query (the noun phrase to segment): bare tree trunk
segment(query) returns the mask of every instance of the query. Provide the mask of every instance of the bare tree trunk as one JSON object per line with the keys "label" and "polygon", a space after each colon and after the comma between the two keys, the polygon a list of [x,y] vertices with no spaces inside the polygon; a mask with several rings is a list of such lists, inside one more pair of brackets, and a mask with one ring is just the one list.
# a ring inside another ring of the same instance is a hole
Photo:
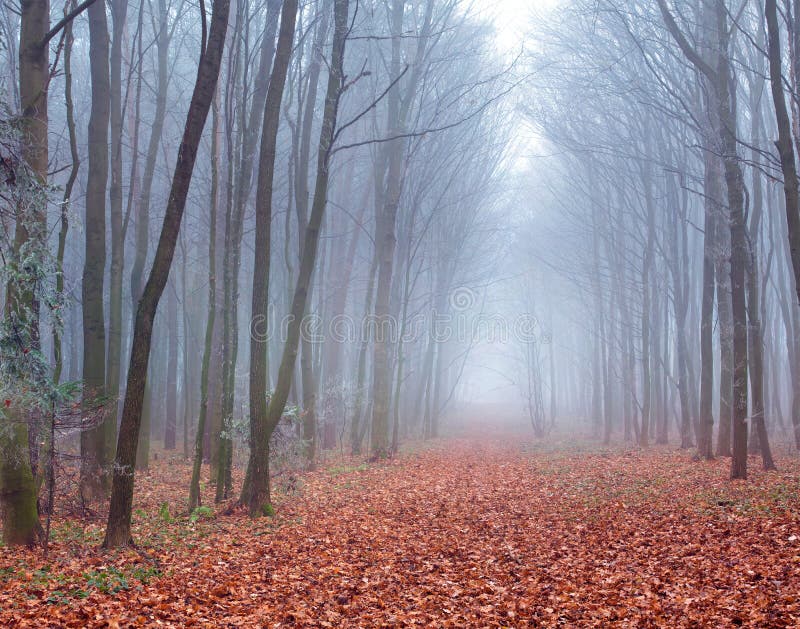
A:
{"label": "bare tree trunk", "polygon": [[[80,156],[78,146],[72,92],[72,51],[74,39],[72,29],[72,23],[65,25],[63,67],[65,86],[65,99],[67,127],[69,139],[71,164],[69,175],[64,187],[60,217],[60,225],[56,258],[57,262],[58,274],[56,278],[56,291],[59,296],[63,294],[64,288],[63,266],[69,222],[68,218],[73,188],[78,176],[80,165]],[[62,332],[57,325],[53,327],[54,367],[53,379],[56,384],[60,382],[63,366]],[[69,10],[70,4],[66,4],[65,13]]]}
{"label": "bare tree trunk", "polygon": [[[364,334],[361,338],[357,366],[357,374],[355,392],[355,400],[351,420],[351,432],[350,436],[351,448],[351,454],[355,456],[361,454],[363,433],[360,423],[367,387],[366,376],[369,341],[368,335]],[[378,252],[374,249],[372,262],[370,268],[365,301],[364,314],[364,322],[372,313],[374,287],[378,266]]]}
{"label": "bare tree trunk", "polygon": [[717,299],[717,311],[719,320],[720,342],[720,410],[719,429],[717,437],[717,456],[731,456],[731,427],[733,403],[733,321],[731,299],[730,268],[728,260],[724,258],[724,251],[730,247],[729,232],[726,226],[727,209],[720,205],[718,212],[717,224],[715,228],[718,243],[716,254],[715,270]]}
{"label": "bare tree trunk", "polygon": [[[298,250],[302,256],[303,241],[307,220],[309,201],[308,177],[309,173],[311,134],[323,57],[323,46],[327,36],[330,5],[331,0],[323,0],[319,9],[320,19],[314,40],[312,54],[308,70],[308,85],[301,129],[298,158],[295,173],[295,203],[298,225]],[[310,339],[305,334],[301,340],[301,356],[300,367],[303,401],[303,438],[306,443],[306,458],[309,466],[313,468],[316,455],[317,425],[316,411],[317,379],[313,371],[312,356],[313,346]]]}
{"label": "bare tree trunk", "polygon": [[[86,199],[85,258],[82,286],[83,330],[83,400],[85,408],[93,408],[105,394],[105,350],[104,285],[106,250],[106,189],[108,178],[108,138],[110,86],[109,81],[109,37],[104,3],[96,2],[88,8],[89,23],[91,88],[92,94],[88,136],[88,171]],[[81,499],[84,504],[91,503],[105,494],[107,486],[105,436],[104,421],[81,431],[81,463],[80,486]],[[110,420],[112,415],[105,412],[105,419]]]}
{"label": "bare tree trunk", "polygon": [[[783,184],[788,232],[788,238],[791,262],[795,280],[795,289],[800,305],[800,199],[794,149],[792,142],[791,123],[787,110],[783,86],[782,63],[781,64],[782,53],[780,41],[780,30],[777,14],[776,0],[765,0],[765,14],[768,36],[769,75],[779,138],[775,143],[778,149],[783,177]],[[798,42],[794,41],[794,55],[800,54],[796,47]],[[799,35],[795,31],[795,38]],[[799,68],[794,67],[795,72]]]}
{"label": "bare tree trunk", "polygon": [[242,491],[241,501],[248,505],[250,516],[267,515],[270,510],[269,471],[269,439],[282,414],[283,407],[271,427],[267,395],[268,296],[270,264],[270,247],[273,187],[280,108],[290,61],[297,14],[297,0],[284,0],[274,64],[263,112],[262,132],[256,195],[256,220],[254,258],[254,270],[252,290],[250,349],[250,454],[247,473],[248,481]]}
{"label": "bare tree trunk", "polygon": [[[412,260],[409,252],[405,261],[405,270],[403,280],[403,292],[401,306],[400,326],[397,345],[397,362],[395,373],[392,428],[391,451],[394,455],[399,449],[399,435],[400,413],[401,391],[405,358],[404,353],[404,343],[409,302],[412,289],[412,282],[410,277]],[[407,243],[411,240],[410,227],[406,234]],[[410,226],[413,221],[409,221]]]}
{"label": "bare tree trunk", "polygon": [[[251,433],[250,489],[243,499],[247,501],[250,514],[254,516],[269,512],[270,498],[269,469],[269,440],[283,413],[291,384],[310,283],[315,264],[321,226],[327,202],[328,182],[331,152],[336,126],[343,79],[344,52],[348,29],[349,0],[334,0],[334,32],[328,80],[318,152],[316,182],[313,203],[305,235],[297,281],[292,302],[291,315],[274,393],[268,407],[264,408],[265,397],[256,397],[259,390],[263,392],[263,368],[251,368]],[[266,287],[257,287],[254,279],[253,312],[255,316],[266,303]],[[251,351],[251,360],[260,355],[257,344]],[[294,5],[295,0],[287,0],[286,4]]]}
{"label": "bare tree trunk", "polygon": [[[681,221],[668,221],[670,232],[670,254],[669,265],[673,282],[673,306],[675,321],[677,369],[677,382],[680,410],[680,427],[681,449],[690,447],[691,437],[691,413],[692,401],[689,388],[695,386],[689,376],[689,361],[687,341],[688,282],[687,284],[688,263],[686,252],[686,205],[679,202],[678,182],[673,180],[671,187],[673,202],[681,206]],[[708,308],[708,319],[700,325],[709,324],[701,329],[701,353],[705,359],[701,358],[701,388],[705,385],[710,406],[713,383],[713,367],[711,315],[713,308],[713,261],[707,260],[704,254],[704,282],[708,264],[712,274],[710,295],[703,293],[704,306]],[[706,228],[705,235],[709,238],[709,232]],[[710,449],[710,438],[708,442]]]}
{"label": "bare tree trunk", "polygon": [[[331,322],[344,315],[353,278],[353,271],[357,249],[363,230],[362,221],[365,214],[369,195],[370,186],[364,185],[364,194],[355,219],[355,227],[354,232],[343,255],[342,265],[332,267],[329,275],[335,285],[331,307]],[[350,381],[343,375],[340,365],[343,347],[342,339],[332,338],[325,355],[324,381],[329,389],[340,391],[335,418],[329,421],[333,425],[340,417],[343,424],[346,423],[346,409],[345,390]],[[335,444],[323,443],[323,447],[329,446],[333,447]],[[325,431],[326,436],[330,429],[327,425]]]}
{"label": "bare tree trunk", "polygon": [[[144,270],[148,255],[149,237],[149,226],[151,194],[158,154],[166,113],[168,70],[169,36],[168,25],[168,13],[165,0],[158,0],[159,14],[159,31],[156,39],[158,63],[158,81],[156,95],[156,108],[147,151],[141,189],[136,209],[135,256],[130,278],[131,296],[134,312],[138,312],[139,302],[143,291]],[[136,468],[142,470],[148,468],[150,437],[150,393],[146,373],[144,377],[145,386],[148,392],[141,421],[143,430],[137,431],[139,440],[137,447]]]}
{"label": "bare tree trunk", "polygon": [[114,467],[111,500],[104,544],[107,548],[125,546],[131,542],[131,515],[135,461],[155,313],[169,273],[194,167],[198,147],[216,88],[228,24],[229,0],[215,0],[206,48],[201,53],[196,82],[190,103],[184,132],[179,150],[163,225],[152,268],[137,310],[125,398]]}
{"label": "bare tree trunk", "polygon": [[[46,184],[48,172],[48,150],[47,135],[48,127],[47,94],[49,48],[43,41],[49,29],[49,2],[45,0],[30,0],[20,5],[19,90],[22,112],[20,123],[22,138],[22,158],[42,185]],[[41,528],[38,517],[36,487],[31,467],[28,443],[28,418],[23,417],[23,409],[16,409],[9,416],[11,429],[0,430],[0,500],[3,510],[3,542],[8,545],[34,545],[40,534]],[[35,296],[26,292],[18,295],[14,285],[9,285],[6,292],[5,312],[21,318],[33,329],[34,341],[38,340],[39,310]],[[19,216],[15,227],[14,246],[17,252],[31,239],[45,239],[46,216],[43,208],[36,208],[28,225]],[[29,308],[31,320],[26,315]],[[43,204],[44,199],[36,199]]]}
{"label": "bare tree trunk", "polygon": [[743,175],[737,152],[735,94],[735,85],[731,86],[731,75],[729,55],[729,44],[728,15],[724,0],[716,0],[716,18],[720,44],[717,71],[717,92],[720,110],[721,143],[730,217],[731,256],[730,260],[731,298],[733,329],[732,459],[731,464],[731,479],[747,478],[747,453],[748,371],[747,321],[745,275],[747,260],[747,240],[744,207]]}
{"label": "bare tree trunk", "polygon": [[[74,40],[71,21],[64,27],[64,60],[63,64],[65,84],[65,109],[70,148],[71,163],[69,176],[65,184],[61,207],[56,262],[57,273],[55,290],[58,299],[62,298],[64,291],[64,260],[69,223],[69,212],[73,188],[78,176],[80,165],[72,92],[72,80],[71,59]],[[42,428],[41,436],[42,445],[39,452],[48,453],[40,461],[35,472],[35,481],[37,495],[47,483],[49,496],[46,507],[47,514],[52,513],[52,501],[54,477],[53,463],[54,457],[54,417],[51,413],[44,416],[45,424]],[[54,360],[53,382],[57,386],[60,382],[63,370],[63,320],[60,325],[52,325],[52,336]],[[66,16],[74,5],[74,1],[65,5],[64,10]]]}
{"label": "bare tree trunk", "polygon": [[122,46],[125,28],[128,0],[112,0],[111,7],[113,26],[110,55],[110,122],[111,126],[110,149],[110,167],[111,181],[109,189],[111,240],[111,258],[109,282],[109,309],[108,348],[106,368],[106,388],[110,407],[106,418],[104,439],[108,459],[113,461],[119,407],[118,402],[122,347],[122,288],[124,264],[124,247],[125,231],[123,225],[122,196],[122,142],[123,138],[122,101]]}
{"label": "bare tree trunk", "polygon": [[[753,169],[753,179],[751,196],[752,207],[746,240],[748,251],[746,263],[746,290],[747,304],[749,369],[751,398],[750,429],[751,449],[762,453],[762,463],[765,470],[774,470],[776,467],[771,453],[765,421],[765,399],[764,346],[761,319],[760,269],[759,262],[759,236],[763,211],[763,193],[761,184],[760,157],[758,151],[753,151],[753,160],[757,167]],[[753,117],[753,143],[757,146],[760,140],[759,123],[756,113],[758,93],[751,86],[752,96],[751,116]]]}
{"label": "bare tree trunk", "polygon": [[164,440],[164,449],[169,450],[174,450],[176,446],[177,405],[178,342],[178,326],[177,287],[173,284],[167,298],[167,319],[168,351],[166,381],[166,410]]}
{"label": "bare tree trunk", "polygon": [[[769,76],[778,132],[777,146],[781,162],[790,258],[794,276],[794,286],[798,301],[793,305],[792,312],[796,311],[800,302],[800,196],[790,118],[787,110],[783,86],[782,63],[782,54],[776,0],[765,0],[765,9],[768,37]],[[792,416],[795,442],[796,447],[800,448],[800,384],[800,373],[792,377],[793,387]],[[800,31],[795,23],[792,51],[792,67],[796,81],[797,61],[800,52],[797,48]],[[793,363],[793,372],[800,372],[797,368],[797,356]]]}
{"label": "bare tree trunk", "polygon": [[[404,139],[399,138],[387,143],[385,158],[386,162],[385,193],[380,197],[376,196],[376,244],[379,254],[379,263],[375,304],[375,318],[380,329],[387,328],[391,321],[391,297],[396,243],[396,229],[397,213],[403,186],[403,153],[406,145]],[[390,455],[389,428],[389,414],[391,387],[391,335],[382,334],[375,339],[373,362],[373,399],[371,445],[373,456],[384,457]],[[387,94],[387,132],[390,137],[402,135],[406,126],[406,120],[411,102],[410,94],[402,95],[399,85],[394,85]],[[392,77],[399,77],[401,69],[401,35],[406,4],[401,0],[393,0],[391,7],[392,48],[390,65]],[[408,84],[412,92],[417,88],[416,81],[421,68],[421,59],[430,27],[430,12],[433,5],[429,1],[417,44],[416,62]]]}
{"label": "bare tree trunk", "polygon": [[800,332],[800,314],[798,310],[800,307],[796,306],[792,303],[790,306],[792,313],[791,317],[793,334],[790,338],[793,347],[793,351],[789,358],[791,362],[790,373],[792,381],[792,398],[791,409],[792,423],[795,446],[800,451]]}
{"label": "bare tree trunk", "polygon": [[[747,259],[746,225],[744,215],[744,182],[737,149],[736,122],[736,86],[732,84],[730,56],[730,32],[728,26],[728,14],[724,0],[715,0],[713,8],[708,7],[707,21],[713,32],[715,57],[713,68],[692,47],[680,31],[664,0],[657,0],[662,15],[669,31],[689,61],[707,78],[715,96],[719,123],[719,146],[722,157],[727,193],[731,253],[729,275],[717,269],[718,295],[727,299],[725,287],[721,285],[724,276],[728,275],[730,279],[731,328],[732,344],[732,395],[731,404],[732,446],[731,479],[746,478],[747,459],[748,363],[745,270]],[[721,411],[721,434],[725,417]],[[721,317],[720,324],[723,332],[725,327]],[[722,367],[724,376],[725,365],[724,360]]]}
{"label": "bare tree trunk", "polygon": [[143,290],[144,267],[147,260],[149,237],[149,213],[151,194],[158,154],[166,113],[167,97],[169,40],[167,7],[165,0],[158,0],[159,14],[159,31],[156,39],[158,72],[157,76],[156,105],[146,156],[141,189],[136,209],[135,242],[135,257],[130,276],[132,302],[136,310]]}
{"label": "bare tree trunk", "polygon": [[551,311],[550,316],[549,346],[548,349],[549,371],[550,397],[550,415],[549,420],[551,428],[555,426],[557,415],[557,390],[556,386],[557,380],[556,376],[555,359],[553,332],[553,317]]}
{"label": "bare tree trunk", "polygon": [[[604,307],[604,300],[601,299],[600,303],[599,320],[599,328],[601,347],[601,356],[603,403],[603,444],[607,445],[610,444],[613,425],[612,404],[612,393],[610,383],[610,345],[607,340]],[[640,440],[639,433],[636,440]]]}
{"label": "bare tree trunk", "polygon": [[652,206],[652,184],[649,160],[646,160],[642,177],[643,181],[646,207],[647,236],[642,265],[642,313],[641,318],[642,342],[642,372],[643,386],[641,427],[639,439],[639,446],[644,447],[649,446],[649,438],[651,414],[651,400],[652,382],[650,318],[651,314],[651,297],[650,274],[654,249],[655,232],[654,215],[654,210]]}
{"label": "bare tree trunk", "polygon": [[219,158],[219,146],[218,137],[219,117],[218,102],[213,102],[211,156],[211,180],[209,226],[209,240],[208,251],[209,259],[208,282],[208,309],[201,372],[201,395],[199,416],[196,430],[192,477],[190,481],[189,510],[193,510],[201,504],[200,487],[200,476],[203,457],[205,430],[209,405],[209,370],[213,345],[213,338],[217,305],[216,300],[216,231],[218,202]]}
{"label": "bare tree trunk", "polygon": [[188,264],[185,246],[185,238],[181,238],[181,279],[182,329],[183,333],[182,344],[183,376],[183,411],[182,434],[182,448],[184,460],[189,458],[189,426],[192,415],[192,400],[191,393],[194,389],[194,379],[191,375],[196,372],[190,364],[188,347],[190,336],[189,311],[187,283],[187,268]]}
{"label": "bare tree trunk", "polygon": [[[700,384],[700,414],[698,436],[698,449],[701,456],[706,459],[713,459],[713,387],[714,383],[713,366],[713,321],[716,268],[717,226],[720,209],[718,201],[721,195],[717,165],[719,158],[708,148],[704,153],[705,172],[704,181],[704,226],[702,294],[700,332],[701,375]],[[727,391],[726,380],[729,376],[728,362],[726,353],[728,333],[723,330],[723,320],[727,326],[729,308],[726,300],[719,300],[721,346],[723,347],[721,365],[722,392]],[[729,428],[729,397],[723,394],[720,399],[720,439],[716,452],[725,455],[719,446],[729,443],[729,438],[725,438],[723,434]],[[722,293],[722,286],[727,284],[721,274],[717,288],[718,294]]]}
{"label": "bare tree trunk", "polygon": [[[228,128],[229,183],[223,263],[224,273],[223,325],[221,330],[222,342],[222,381],[221,412],[213,418],[211,440],[211,454],[212,474],[216,480],[216,501],[221,500],[229,495],[232,488],[231,466],[232,462],[232,441],[226,434],[233,421],[233,410],[235,395],[235,372],[238,354],[238,329],[239,274],[245,207],[250,194],[255,149],[259,136],[258,132],[259,116],[262,116],[270,78],[269,69],[276,51],[274,34],[277,27],[281,5],[280,0],[269,0],[267,6],[266,25],[260,52],[260,65],[255,80],[255,87],[250,111],[248,117],[245,99],[241,99],[238,110],[240,135],[238,146],[242,151],[237,152],[232,144],[232,128]],[[249,80],[249,68],[245,64],[242,75],[243,86],[246,91]],[[228,124],[232,125],[233,113]],[[234,184],[234,169],[236,176]]]}

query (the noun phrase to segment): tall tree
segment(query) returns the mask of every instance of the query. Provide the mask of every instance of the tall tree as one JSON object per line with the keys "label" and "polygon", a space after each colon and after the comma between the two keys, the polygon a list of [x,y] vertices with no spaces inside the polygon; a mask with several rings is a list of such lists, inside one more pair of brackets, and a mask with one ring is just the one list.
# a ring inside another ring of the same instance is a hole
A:
{"label": "tall tree", "polygon": [[281,105],[291,54],[297,14],[297,0],[284,0],[274,64],[264,108],[256,194],[256,235],[254,253],[254,272],[252,288],[250,352],[250,455],[248,463],[248,480],[242,494],[242,502],[247,504],[251,516],[263,515],[269,504],[269,438],[267,384],[267,351],[268,296],[270,263],[270,249],[273,187],[278,127]]}
{"label": "tall tree", "polygon": [[[768,34],[768,50],[770,83],[778,134],[778,138],[775,144],[778,150],[783,178],[783,186],[788,233],[788,240],[791,262],[795,280],[795,289],[800,305],[800,195],[795,157],[795,148],[792,141],[792,130],[790,118],[787,111],[784,89],[784,79],[782,71],[782,52],[780,38],[780,30],[776,0],[765,0],[764,11]],[[790,31],[798,38],[796,21]],[[797,40],[793,44],[794,59],[800,53],[796,49]],[[794,18],[798,20],[796,3],[794,3]],[[796,426],[795,430],[800,433],[800,428]]]}
{"label": "tall tree", "polygon": [[736,112],[732,105],[736,101],[731,97],[736,85],[731,86],[730,55],[730,28],[728,22],[728,10],[723,0],[714,0],[711,21],[714,25],[716,39],[719,43],[715,68],[706,63],[686,39],[671,14],[664,0],[658,0],[660,10],[670,33],[688,60],[709,79],[716,94],[720,124],[720,147],[722,155],[730,216],[730,230],[731,246],[730,263],[731,297],[733,326],[733,396],[732,425],[733,441],[731,469],[731,478],[747,478],[747,440],[748,384],[747,321],[745,287],[745,269],[747,262],[746,228],[744,214],[744,187],[742,171],[737,149]]}
{"label": "tall tree", "polygon": [[[144,289],[144,272],[148,254],[149,244],[150,209],[153,182],[167,109],[168,60],[171,31],[168,24],[169,14],[166,0],[158,0],[158,15],[156,40],[157,56],[157,72],[156,107],[147,148],[140,192],[137,201],[135,231],[135,256],[130,275],[131,297],[134,313],[138,312],[139,302]],[[143,427],[139,434],[137,468],[142,469],[147,467],[149,458],[150,420],[149,388],[144,408]]]}
{"label": "tall tree", "polygon": [[[105,385],[110,407],[105,427],[105,447],[109,458],[113,459],[113,450],[116,445],[116,431],[119,405],[118,401],[122,354],[122,298],[125,234],[123,215],[123,157],[122,153],[123,139],[123,105],[122,72],[123,43],[127,16],[128,0],[111,0],[112,34],[110,53],[110,127],[111,133],[109,149],[110,157],[109,211],[110,219],[111,253],[109,280],[109,311],[108,344]],[[141,38],[141,22],[137,29]]]}
{"label": "tall tree", "polygon": [[[113,473],[112,493],[104,544],[108,548],[128,545],[131,541],[131,516],[134,480],[134,470],[155,314],[169,274],[195,164],[199,144],[217,84],[226,36],[230,6],[229,0],[215,0],[207,36],[204,28],[199,65],[175,168],[160,237],[149,276],[137,308],[125,397]],[[206,21],[205,8],[201,6],[203,25]]]}
{"label": "tall tree", "polygon": [[[48,173],[48,111],[47,107],[49,19],[49,0],[27,0],[20,4],[19,75],[19,93],[21,108],[20,127],[22,143],[20,157],[40,186],[46,185]],[[34,481],[28,446],[29,432],[27,419],[22,408],[13,408],[5,412],[0,432],[0,498],[3,510],[3,542],[8,545],[33,545],[38,539],[41,529],[38,517],[36,487]],[[9,283],[5,297],[5,316],[17,319],[23,329],[30,329],[32,343],[38,343],[39,305],[33,293]],[[46,228],[45,198],[35,199],[42,207],[35,207],[31,217],[17,216],[13,245],[17,253],[31,241],[44,241]]]}
{"label": "tall tree", "polygon": [[177,409],[178,383],[178,318],[177,287],[173,285],[170,289],[167,298],[167,322],[168,350],[166,380],[166,408],[164,440],[164,449],[169,450],[174,450],[176,445]]}
{"label": "tall tree", "polygon": [[209,266],[208,271],[208,310],[201,370],[200,410],[196,429],[192,476],[190,481],[189,500],[189,509],[192,510],[200,505],[200,476],[203,459],[203,450],[209,406],[209,370],[210,366],[217,306],[216,257],[217,224],[219,165],[218,121],[219,117],[218,105],[216,99],[213,105],[211,155],[211,180],[208,245]]}
{"label": "tall tree", "polygon": [[[344,81],[344,59],[348,28],[349,0],[334,0],[334,30],[326,94],[317,157],[317,170],[313,202],[305,234],[284,347],[275,390],[266,407],[261,398],[256,399],[252,388],[261,386],[263,371],[251,372],[251,410],[254,402],[260,406],[251,418],[251,455],[248,474],[250,482],[243,492],[242,501],[247,503],[251,516],[270,512],[269,455],[269,440],[283,414],[291,386],[312,274],[315,266],[320,233],[327,202],[330,163],[336,131],[341,93]],[[266,297],[266,289],[257,297],[254,285],[253,312],[257,315]],[[255,357],[260,350],[257,345],[252,351]]]}
{"label": "tall tree", "polygon": [[[106,190],[108,178],[108,131],[110,111],[109,38],[105,7],[104,3],[96,2],[88,9],[89,24],[91,88],[92,94],[88,136],[88,170],[86,200],[85,256],[82,289],[83,325],[83,371],[84,405],[91,409],[105,394],[105,347],[104,286],[106,251]],[[106,464],[106,439],[104,422],[81,431],[81,498],[84,503],[89,503],[103,495],[107,488]],[[115,421],[115,417],[108,415],[108,421]]]}

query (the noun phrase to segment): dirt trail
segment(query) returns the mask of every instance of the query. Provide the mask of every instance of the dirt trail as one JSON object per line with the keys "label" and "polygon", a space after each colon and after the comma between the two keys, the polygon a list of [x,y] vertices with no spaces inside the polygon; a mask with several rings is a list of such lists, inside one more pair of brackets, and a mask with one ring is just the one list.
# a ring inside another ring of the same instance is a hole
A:
{"label": "dirt trail", "polygon": [[[142,523],[142,552],[157,562],[163,576],[110,595],[92,590],[88,598],[46,605],[42,599],[23,601],[19,587],[15,606],[6,599],[0,611],[0,623],[46,617],[77,626],[127,625],[316,626],[640,626],[800,626],[800,520],[797,461],[779,461],[782,473],[756,474],[748,484],[727,482],[727,462],[692,463],[686,454],[670,450],[634,451],[560,451],[516,442],[462,439],[411,452],[385,465],[351,462],[301,476],[298,493],[279,502],[277,518],[251,521],[241,515],[221,516],[191,524],[173,521],[148,538]],[[71,560],[98,564],[137,562],[137,552],[109,558],[93,550]],[[3,566],[11,560],[4,549]]]}

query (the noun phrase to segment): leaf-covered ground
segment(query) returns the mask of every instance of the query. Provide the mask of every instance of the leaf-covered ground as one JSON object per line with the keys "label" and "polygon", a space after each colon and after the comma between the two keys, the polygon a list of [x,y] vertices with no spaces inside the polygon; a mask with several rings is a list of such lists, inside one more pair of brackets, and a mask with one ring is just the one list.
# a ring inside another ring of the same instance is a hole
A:
{"label": "leaf-covered ground", "polygon": [[39,551],[0,550],[0,626],[311,626],[334,627],[417,626],[488,627],[511,626],[800,626],[800,463],[790,456],[779,458],[780,472],[765,474],[753,457],[749,482],[728,482],[728,461],[692,462],[687,453],[668,449],[563,449],[510,441],[473,440],[450,441],[410,452],[385,465],[346,460],[283,483],[276,517],[251,521],[241,514],[198,512],[190,519],[182,512],[189,468],[168,460],[137,482],[135,529],[139,548],[112,554],[98,549],[103,523],[55,522],[50,561],[46,565]]}

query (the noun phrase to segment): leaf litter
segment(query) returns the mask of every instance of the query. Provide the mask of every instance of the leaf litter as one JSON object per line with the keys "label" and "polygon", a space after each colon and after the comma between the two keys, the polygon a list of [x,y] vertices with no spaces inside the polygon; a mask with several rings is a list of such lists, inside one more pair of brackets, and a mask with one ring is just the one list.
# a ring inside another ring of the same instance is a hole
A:
{"label": "leaf litter", "polygon": [[[190,465],[162,457],[148,474],[137,478],[134,526],[137,548],[114,552],[100,550],[103,521],[57,520],[48,563],[39,550],[23,551],[0,548],[0,625],[27,627],[259,626],[268,627],[468,627],[564,626],[679,627],[710,626],[800,627],[800,463],[789,455],[778,460],[780,472],[763,473],[753,457],[750,481],[727,481],[728,459],[693,463],[687,453],[668,448],[591,450],[546,448],[498,439],[444,441],[379,464],[352,459],[297,476],[290,491],[277,495],[275,517],[252,520],[229,504],[191,516],[185,510]],[[212,505],[213,487],[205,487],[205,505]]]}

